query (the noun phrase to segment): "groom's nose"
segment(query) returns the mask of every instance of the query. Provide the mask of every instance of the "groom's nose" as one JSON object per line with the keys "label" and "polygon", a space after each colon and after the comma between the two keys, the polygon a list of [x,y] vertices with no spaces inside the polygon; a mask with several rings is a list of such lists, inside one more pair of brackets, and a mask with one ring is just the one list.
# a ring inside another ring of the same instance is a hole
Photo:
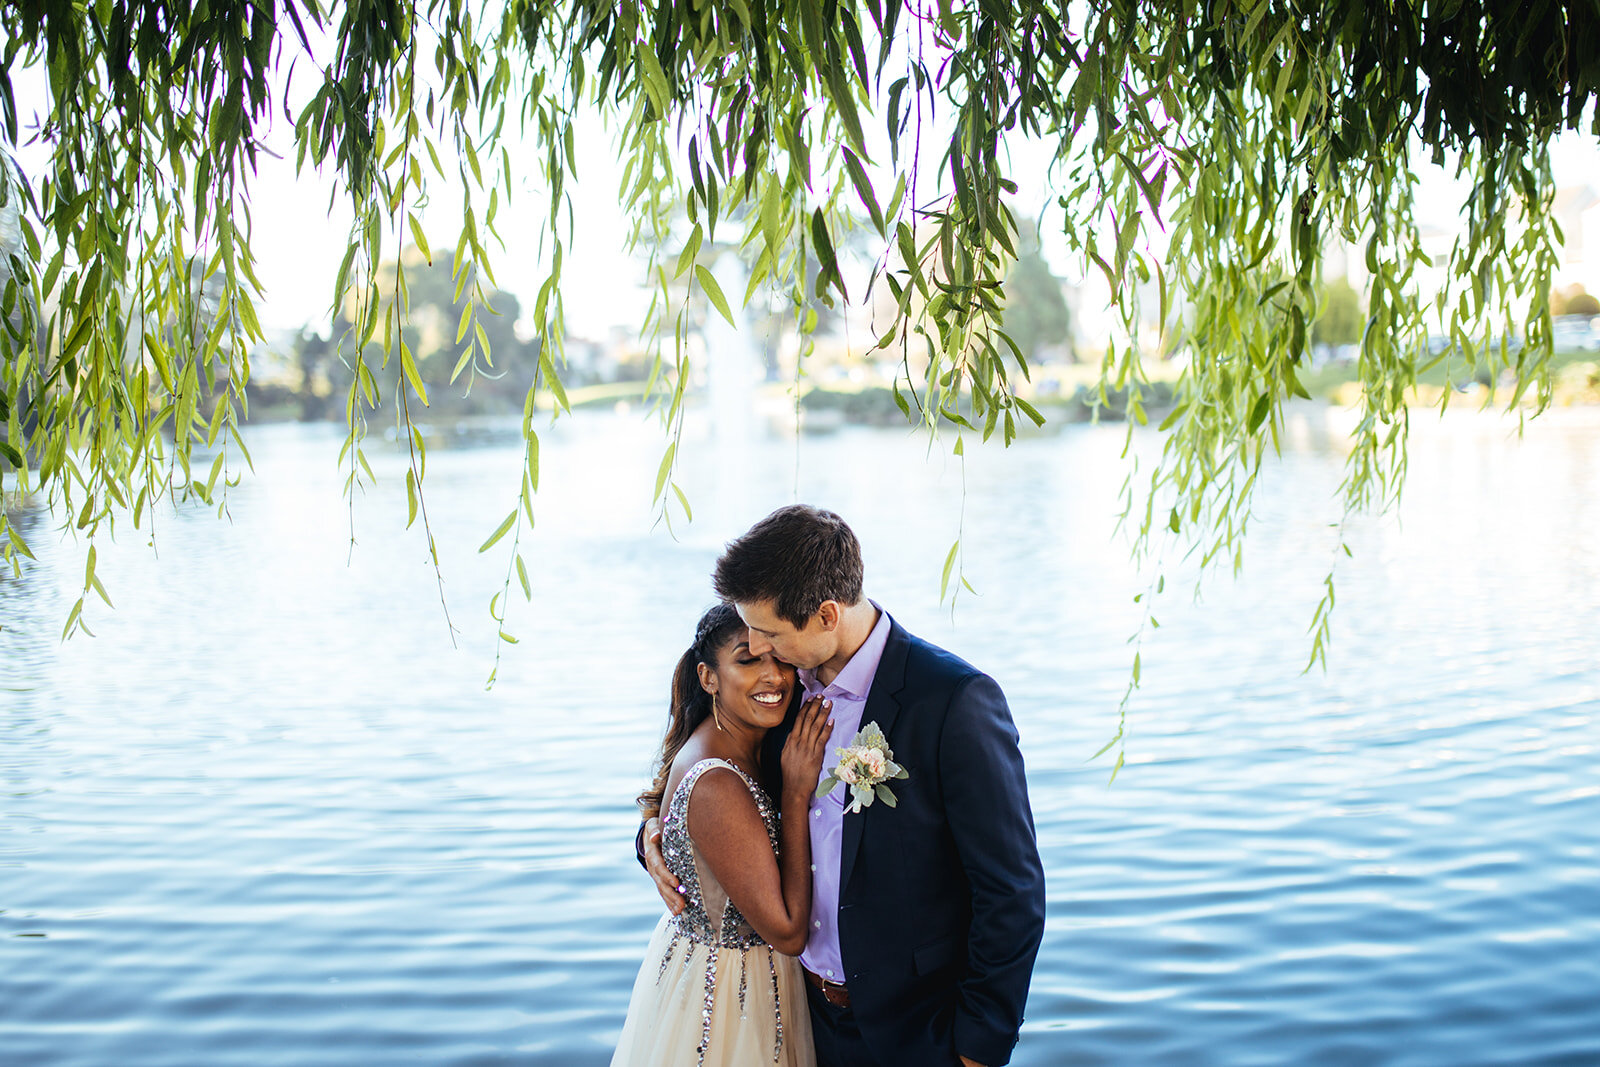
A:
{"label": "groom's nose", "polygon": [[773,645],[764,637],[755,631],[750,629],[748,636],[748,646],[751,656],[761,656],[773,650]]}

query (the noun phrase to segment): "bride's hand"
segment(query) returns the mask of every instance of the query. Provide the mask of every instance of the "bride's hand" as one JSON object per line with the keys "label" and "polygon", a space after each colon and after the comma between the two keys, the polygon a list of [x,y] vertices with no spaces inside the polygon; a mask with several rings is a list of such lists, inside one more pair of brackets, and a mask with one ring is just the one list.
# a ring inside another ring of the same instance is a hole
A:
{"label": "bride's hand", "polygon": [[785,799],[810,801],[819,779],[828,739],[831,735],[833,724],[831,718],[832,702],[815,697],[803,704],[782,751],[781,760]]}

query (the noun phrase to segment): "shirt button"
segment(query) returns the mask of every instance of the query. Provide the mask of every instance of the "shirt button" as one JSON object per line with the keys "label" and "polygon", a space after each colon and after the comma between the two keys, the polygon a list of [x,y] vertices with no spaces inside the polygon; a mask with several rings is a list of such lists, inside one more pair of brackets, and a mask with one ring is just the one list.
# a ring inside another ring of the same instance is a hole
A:
{"label": "shirt button", "polygon": [[826,976],[830,979],[834,977],[834,972],[831,970],[826,971]]}
{"label": "shirt button", "polygon": [[814,818],[820,818],[821,813],[820,809],[816,809],[818,810],[814,810],[813,815]]}
{"label": "shirt button", "polygon": [[816,921],[815,920],[814,925],[816,928],[820,928],[822,924],[821,923],[820,921]]}
{"label": "shirt button", "polygon": [[813,873],[814,872],[816,871],[816,867],[815,863],[810,865],[810,869]]}

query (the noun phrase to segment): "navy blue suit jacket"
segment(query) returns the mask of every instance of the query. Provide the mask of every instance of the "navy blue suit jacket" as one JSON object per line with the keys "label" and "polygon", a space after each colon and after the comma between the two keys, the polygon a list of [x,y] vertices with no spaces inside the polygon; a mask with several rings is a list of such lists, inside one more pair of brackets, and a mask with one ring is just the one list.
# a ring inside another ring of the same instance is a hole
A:
{"label": "navy blue suit jacket", "polygon": [[[995,681],[954,655],[914,636],[893,622],[862,716],[862,723],[877,722],[908,778],[891,782],[897,806],[878,802],[844,818],[841,863],[840,942],[852,1006],[864,1038],[881,1065],[953,1065],[958,1052],[990,1067],[1008,1063],[1020,1029],[1031,973],[1045,925],[1045,891],[1017,734],[1003,694]],[[829,747],[848,745],[850,738],[832,738]]]}

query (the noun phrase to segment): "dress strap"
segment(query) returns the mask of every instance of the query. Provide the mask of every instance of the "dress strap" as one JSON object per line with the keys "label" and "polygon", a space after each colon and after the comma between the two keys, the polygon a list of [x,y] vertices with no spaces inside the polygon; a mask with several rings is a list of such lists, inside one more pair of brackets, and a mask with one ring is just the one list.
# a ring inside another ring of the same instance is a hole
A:
{"label": "dress strap", "polygon": [[729,769],[738,775],[750,791],[759,798],[764,795],[757,784],[738,766],[724,759],[718,758],[707,758],[698,761],[685,773],[675,792],[674,801],[678,793],[685,793],[685,808],[687,804],[687,795],[691,793],[698,780],[705,772],[718,767]]}

